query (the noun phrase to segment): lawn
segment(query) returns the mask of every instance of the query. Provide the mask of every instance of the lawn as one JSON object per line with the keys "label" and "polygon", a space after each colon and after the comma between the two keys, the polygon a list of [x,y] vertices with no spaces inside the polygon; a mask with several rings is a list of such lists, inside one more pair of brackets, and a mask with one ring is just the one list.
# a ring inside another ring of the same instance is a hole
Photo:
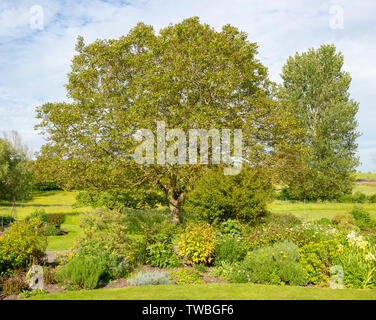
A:
{"label": "lawn", "polygon": [[[80,220],[83,215],[91,209],[89,208],[74,208],[73,205],[78,191],[47,191],[43,192],[34,192],[32,200],[17,203],[16,208],[16,213],[15,215],[16,219],[24,219],[37,209],[44,209],[47,214],[63,214],[65,217],[65,221],[61,227],[62,230],[68,232],[66,235],[60,236],[52,236],[48,237],[48,245],[47,250],[62,250],[69,249],[73,244],[76,238],[81,232],[79,225]],[[12,215],[12,203],[1,202],[0,205],[0,215]]]}
{"label": "lawn", "polygon": [[206,284],[208,285],[188,286],[165,285],[155,286],[131,287],[116,289],[103,289],[72,291],[68,291],[33,297],[31,299],[36,300],[40,299],[55,300],[127,300],[376,300],[376,290],[347,289],[337,290],[326,288],[302,287],[248,284]]}

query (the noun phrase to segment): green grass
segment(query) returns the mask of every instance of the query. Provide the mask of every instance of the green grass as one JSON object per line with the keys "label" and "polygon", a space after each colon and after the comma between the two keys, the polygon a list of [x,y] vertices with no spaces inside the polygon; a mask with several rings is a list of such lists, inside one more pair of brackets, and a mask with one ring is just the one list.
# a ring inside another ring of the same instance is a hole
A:
{"label": "green grass", "polygon": [[54,236],[49,236],[48,239],[48,245],[47,250],[66,250],[71,248],[74,243],[76,238],[81,232],[81,231],[80,227],[76,225],[64,224],[61,227],[61,229],[68,232],[68,234],[66,235]]}
{"label": "green grass", "polygon": [[373,195],[376,194],[376,186],[374,185],[368,185],[360,184],[356,184],[353,190],[353,193],[358,192],[364,193],[365,194],[369,196],[369,195]]}
{"label": "green grass", "polygon": [[376,300],[376,290],[345,289],[339,290],[327,288],[301,287],[247,284],[206,284],[208,285],[188,286],[165,285],[155,286],[129,287],[127,288],[68,291],[33,297],[29,299],[36,300],[42,299],[51,300],[151,300],[236,300],[338,300]]}
{"label": "green grass", "polygon": [[[81,232],[79,225],[80,220],[83,215],[91,209],[89,208],[73,208],[73,204],[78,191],[73,191],[69,192],[65,191],[47,191],[43,192],[34,192],[31,200],[22,202],[16,204],[16,213],[15,217],[18,219],[24,219],[37,209],[44,209],[47,214],[61,214],[65,216],[65,221],[60,228],[68,233],[67,235],[55,236],[48,236],[48,245],[47,250],[65,250],[70,248],[73,244],[76,238]],[[0,205],[0,215],[8,215],[12,214],[12,203],[2,202]]]}
{"label": "green grass", "polygon": [[358,172],[356,175],[356,179],[376,179],[376,173],[367,172],[369,173]]}
{"label": "green grass", "polygon": [[273,203],[269,204],[268,208],[271,212],[278,213],[290,213],[305,221],[316,220],[323,218],[331,218],[335,215],[341,213],[347,213],[351,211],[354,206],[362,206],[370,212],[371,217],[376,218],[376,204],[372,204],[368,203],[364,204],[342,203],[319,203],[307,202],[309,203],[276,200]]}

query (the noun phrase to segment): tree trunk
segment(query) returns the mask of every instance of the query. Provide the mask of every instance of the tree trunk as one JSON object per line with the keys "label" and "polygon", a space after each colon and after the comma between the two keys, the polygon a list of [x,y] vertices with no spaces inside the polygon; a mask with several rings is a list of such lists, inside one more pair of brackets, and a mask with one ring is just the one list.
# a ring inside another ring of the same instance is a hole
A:
{"label": "tree trunk", "polygon": [[171,211],[172,217],[172,221],[174,225],[180,224],[180,205],[174,204],[170,202],[169,205],[169,207]]}
{"label": "tree trunk", "polygon": [[176,198],[173,197],[171,191],[167,197],[169,202],[169,207],[171,211],[172,217],[172,223],[176,225],[181,223],[180,217],[181,207],[181,203],[183,202],[184,196],[185,195],[181,194]]}

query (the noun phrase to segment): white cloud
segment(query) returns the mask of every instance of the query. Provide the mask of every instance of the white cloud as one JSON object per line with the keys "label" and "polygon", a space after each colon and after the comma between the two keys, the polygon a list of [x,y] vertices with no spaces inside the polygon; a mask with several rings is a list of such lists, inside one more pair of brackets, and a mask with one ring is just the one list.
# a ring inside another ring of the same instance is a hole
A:
{"label": "white cloud", "polygon": [[[117,38],[127,33],[137,22],[141,21],[154,26],[156,30],[191,16],[199,16],[202,22],[208,23],[218,30],[225,24],[229,23],[248,33],[250,41],[259,43],[259,58],[269,68],[271,80],[280,81],[281,68],[288,56],[325,43],[334,43],[345,56],[345,69],[351,72],[353,80],[351,91],[355,99],[361,103],[358,118],[363,135],[359,140],[359,148],[364,170],[371,170],[376,167],[368,155],[369,143],[373,141],[376,134],[376,126],[372,125],[376,115],[373,105],[375,100],[376,72],[375,58],[376,52],[376,26],[373,21],[376,13],[376,4],[371,0],[356,1],[340,0],[282,0],[278,1],[270,0],[190,0],[113,1],[87,0],[75,1],[71,0],[59,1],[40,0],[37,4],[34,0],[23,0],[15,2],[11,0],[3,0],[0,4],[0,59],[1,63],[0,92],[0,130],[17,129],[36,151],[42,143],[42,138],[33,132],[35,106],[48,101],[60,101],[65,99],[65,85],[74,51],[75,42],[78,35],[82,35],[88,43],[98,38]],[[344,7],[344,30],[332,30],[329,25],[330,7],[334,4]],[[30,8],[36,4],[42,6],[44,27],[41,31],[30,28]]]}

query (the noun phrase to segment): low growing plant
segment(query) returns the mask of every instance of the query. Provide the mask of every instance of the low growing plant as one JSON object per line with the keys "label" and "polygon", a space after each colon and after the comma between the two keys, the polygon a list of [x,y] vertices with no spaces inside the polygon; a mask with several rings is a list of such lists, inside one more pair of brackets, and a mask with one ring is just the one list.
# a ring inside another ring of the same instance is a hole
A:
{"label": "low growing plant", "polygon": [[174,284],[174,283],[171,278],[169,272],[140,272],[130,279],[128,281],[129,284],[134,286],[155,285],[165,285]]}
{"label": "low growing plant", "polygon": [[203,283],[203,279],[198,270],[194,267],[183,267],[185,268],[181,268],[173,269],[170,273],[170,277],[174,282],[175,283],[179,285],[194,285],[201,284]]}

